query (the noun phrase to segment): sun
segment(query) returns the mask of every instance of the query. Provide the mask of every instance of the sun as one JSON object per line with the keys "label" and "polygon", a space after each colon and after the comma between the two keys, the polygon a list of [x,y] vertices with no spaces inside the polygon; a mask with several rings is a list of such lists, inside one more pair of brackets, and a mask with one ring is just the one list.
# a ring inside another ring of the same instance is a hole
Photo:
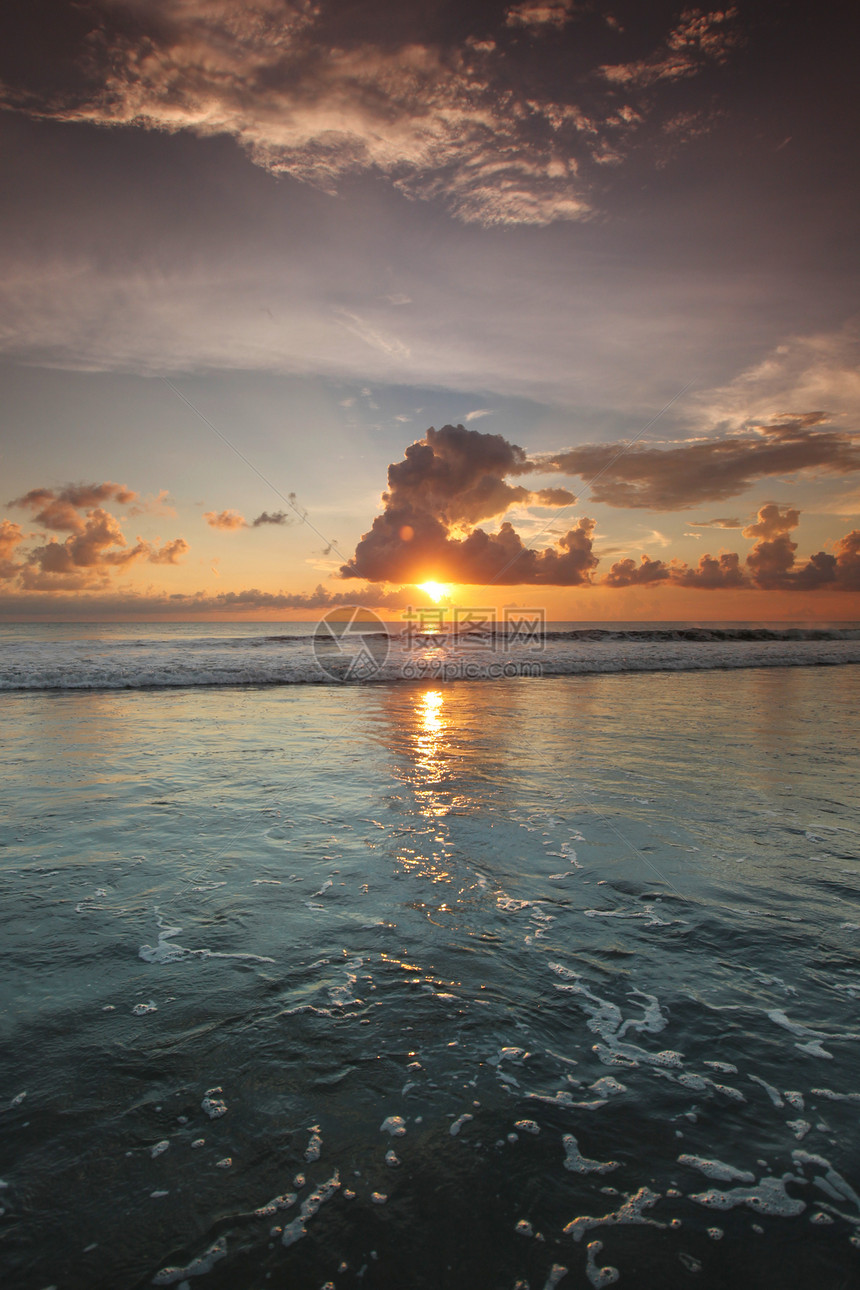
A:
{"label": "sun", "polygon": [[448,586],[433,581],[429,581],[419,585],[421,589],[433,600],[434,603],[438,603],[450,594],[450,590]]}

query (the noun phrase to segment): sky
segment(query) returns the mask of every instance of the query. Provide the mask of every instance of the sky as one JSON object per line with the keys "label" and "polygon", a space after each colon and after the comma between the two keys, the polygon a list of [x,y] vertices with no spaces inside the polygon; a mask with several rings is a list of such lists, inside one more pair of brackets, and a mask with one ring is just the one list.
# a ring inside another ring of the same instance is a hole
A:
{"label": "sky", "polygon": [[860,619],[860,313],[858,309],[856,19],[846,6],[743,2],[720,8],[567,0],[398,3],[393,0],[31,0],[0,15],[0,618],[7,620],[313,619],[333,605],[361,603],[393,619],[437,582],[450,604],[537,607],[564,621],[854,621]]}

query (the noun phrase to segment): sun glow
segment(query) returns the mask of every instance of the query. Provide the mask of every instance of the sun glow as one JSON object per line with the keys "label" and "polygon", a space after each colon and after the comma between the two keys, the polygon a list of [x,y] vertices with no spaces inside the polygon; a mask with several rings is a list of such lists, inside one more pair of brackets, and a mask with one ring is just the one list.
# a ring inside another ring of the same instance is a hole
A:
{"label": "sun glow", "polygon": [[450,587],[433,581],[429,581],[419,585],[420,589],[426,593],[435,603],[439,603],[443,599],[450,595]]}

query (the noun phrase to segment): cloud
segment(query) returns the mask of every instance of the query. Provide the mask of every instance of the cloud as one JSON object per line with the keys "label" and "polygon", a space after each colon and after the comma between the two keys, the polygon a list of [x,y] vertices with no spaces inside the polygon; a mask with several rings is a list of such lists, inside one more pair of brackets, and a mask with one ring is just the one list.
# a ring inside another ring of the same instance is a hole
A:
{"label": "cloud", "polygon": [[469,412],[465,416],[465,422],[469,423],[475,420],[480,419],[488,415],[492,415],[492,409],[480,408]]}
{"label": "cloud", "polygon": [[698,9],[684,10],[677,25],[671,30],[664,43],[649,57],[624,64],[603,65],[599,70],[601,76],[610,83],[628,88],[648,88],[661,81],[675,81],[697,75],[708,60],[718,63],[724,62],[738,38],[733,24],[738,15],[738,8],[732,7],[722,11],[703,12]]}
{"label": "cloud", "polygon": [[388,467],[388,489],[383,495],[384,510],[358,544],[353,559],[341,568],[343,578],[364,577],[374,581],[422,582],[430,578],[445,582],[472,583],[579,585],[588,581],[597,559],[592,552],[593,521],[582,518],[556,545],[540,552],[526,547],[512,525],[506,521],[494,535],[475,527],[480,521],[500,517],[516,505],[568,506],[577,499],[565,489],[532,490],[508,483],[506,477],[524,474],[535,468],[523,449],[500,436],[448,425],[439,430],[430,427],[423,439],[408,446],[403,460]]}
{"label": "cloud", "polygon": [[834,553],[818,552],[799,565],[796,561],[797,544],[789,537],[799,524],[800,512],[795,508],[768,503],[759,509],[756,521],[743,529],[743,537],[758,539],[742,564],[739,553],[725,551],[718,556],[703,555],[695,567],[680,561],[652,561],[643,555],[638,566],[631,558],[617,562],[601,580],[603,585],[617,588],[662,582],[681,587],[709,590],[740,589],[807,591],[824,588],[843,591],[860,590],[860,530],[853,530],[835,543]]}
{"label": "cloud", "polygon": [[860,329],[856,318],[837,330],[785,337],[760,360],[741,371],[731,382],[694,397],[693,408],[698,403],[702,425],[724,424],[727,428],[743,431],[752,423],[774,421],[774,410],[789,407],[815,409],[827,408],[831,422],[843,418],[855,419],[860,408]]}
{"label": "cloud", "polygon": [[508,27],[522,27],[539,30],[545,28],[561,29],[569,20],[574,9],[574,0],[524,0],[508,9],[505,20]]}
{"label": "cloud", "polygon": [[[59,591],[106,587],[115,573],[140,560],[163,565],[178,563],[190,548],[184,539],[176,538],[159,547],[139,537],[133,546],[129,546],[116,516],[97,503],[109,499],[120,505],[138,503],[138,494],[124,485],[106,483],[68,485],[60,489],[36,488],[9,504],[32,510],[36,522],[46,529],[69,534],[62,542],[52,536],[49,541],[27,546],[27,538],[19,525],[6,520],[0,522],[0,581],[15,583],[25,590]],[[163,506],[165,496],[160,494],[153,505]],[[135,507],[136,513],[148,508],[148,502]]]}
{"label": "cloud", "polygon": [[139,538],[134,547],[129,547],[116,518],[101,507],[88,511],[82,529],[61,542],[54,539],[29,551],[21,575],[22,585],[27,589],[72,588],[106,584],[111,573],[143,558],[154,563],[175,563],[189,548],[182,538],[159,548]]}
{"label": "cloud", "polygon": [[716,518],[705,521],[689,521],[690,528],[706,528],[711,527],[730,530],[735,529],[741,529],[744,523],[738,518],[733,517],[729,518]]}
{"label": "cloud", "polygon": [[588,480],[592,501],[618,507],[672,511],[688,509],[703,502],[728,499],[762,479],[815,469],[830,474],[846,474],[860,470],[860,449],[855,435],[845,431],[815,428],[828,419],[823,411],[785,415],[772,423],[749,426],[749,432],[721,438],[703,439],[671,448],[637,447],[626,450],[618,444],[587,445],[542,458],[543,467]]}
{"label": "cloud", "polygon": [[602,580],[604,585],[612,587],[643,586],[667,580],[671,575],[671,569],[661,560],[653,560],[643,554],[638,565],[631,558],[615,563]]}
{"label": "cloud", "polygon": [[705,589],[721,589],[738,588],[750,585],[741,564],[738,553],[721,553],[717,558],[707,554],[702,556],[695,567],[678,566],[670,570],[671,578],[677,585]]}
{"label": "cloud", "polygon": [[209,526],[217,530],[228,531],[235,531],[249,526],[241,514],[232,509],[226,509],[219,512],[210,511],[204,512],[203,517]]}
{"label": "cloud", "polygon": [[19,525],[4,519],[0,524],[0,581],[5,581],[14,577],[20,572],[21,566],[16,562],[15,558],[18,548],[24,540],[24,535]]}
{"label": "cloud", "polygon": [[112,617],[195,617],[199,615],[248,614],[271,611],[324,611],[342,606],[357,605],[381,611],[403,609],[423,602],[424,598],[419,588],[407,587],[386,591],[371,585],[350,588],[349,592],[333,592],[319,585],[312,592],[303,593],[268,592],[253,588],[210,595],[202,591],[195,593],[170,593],[119,591],[68,594],[62,590],[47,594],[42,591],[20,592],[0,594],[0,615],[25,615],[55,619],[95,616],[105,619]]}
{"label": "cloud", "polygon": [[159,564],[175,564],[180,563],[182,558],[186,555],[190,548],[188,543],[183,538],[177,538],[167,543],[160,548],[148,547],[147,559],[150,563]]}
{"label": "cloud", "polygon": [[[575,100],[557,99],[531,82],[510,52],[516,29],[560,32],[576,9],[570,0],[525,0],[508,8],[496,38],[425,36],[439,24],[416,23],[413,37],[382,8],[356,27],[339,10],[302,0],[158,0],[91,0],[92,28],[81,47],[68,53],[78,77],[40,91],[21,83],[3,87],[6,105],[36,117],[211,136],[232,135],[256,164],[334,193],[347,175],[375,171],[412,198],[441,198],[460,220],[484,224],[539,224],[584,218],[590,211],[589,184],[579,173],[581,164],[606,158],[610,145],[617,152],[620,133],[640,122],[651,106],[643,101],[627,120],[618,116],[617,88],[652,90],[656,83],[695,75],[707,61],[722,61],[731,45],[729,31],[735,12],[686,11],[656,53],[634,62],[600,67],[588,88],[588,101],[598,100],[589,116]],[[371,345],[398,344],[355,316],[351,322]]]}
{"label": "cloud", "polygon": [[294,523],[294,518],[283,511],[271,512],[264,511],[252,521],[251,527],[259,527],[267,525],[285,526]]}
{"label": "cloud", "polygon": [[[110,482],[98,484],[69,484],[58,490],[50,488],[37,488],[20,497],[9,502],[10,506],[27,508],[34,512],[33,519],[47,529],[59,532],[81,533],[86,522],[80,512],[85,508],[98,506],[111,499],[118,505],[127,505],[138,500],[138,494],[125,486]],[[160,494],[158,499],[159,503],[163,502],[166,495]]]}

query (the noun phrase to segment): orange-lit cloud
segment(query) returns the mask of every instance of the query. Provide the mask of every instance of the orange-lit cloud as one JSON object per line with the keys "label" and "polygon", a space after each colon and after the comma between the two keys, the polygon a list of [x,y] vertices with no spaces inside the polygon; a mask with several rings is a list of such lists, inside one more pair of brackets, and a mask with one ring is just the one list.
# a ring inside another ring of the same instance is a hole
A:
{"label": "orange-lit cloud", "polygon": [[219,512],[209,511],[204,513],[204,518],[209,526],[217,530],[232,531],[248,527],[247,522],[241,514],[233,510],[226,509]]}
{"label": "orange-lit cloud", "polygon": [[81,512],[87,508],[98,507],[108,500],[122,506],[139,501],[138,494],[125,486],[110,482],[95,484],[70,484],[60,489],[36,488],[19,498],[10,501],[8,505],[31,509],[35,521],[47,529],[59,532],[81,533],[85,523]]}
{"label": "orange-lit cloud", "polygon": [[21,567],[14,558],[18,548],[24,540],[24,535],[19,525],[4,519],[0,524],[0,580],[9,580],[17,576]]}
{"label": "orange-lit cloud", "polygon": [[587,581],[598,559],[592,554],[593,521],[581,518],[555,546],[539,552],[526,547],[510,523],[503,523],[498,533],[490,534],[474,526],[482,520],[500,517],[514,505],[568,506],[577,499],[565,489],[532,490],[507,483],[505,476],[523,474],[535,469],[523,449],[500,436],[448,425],[437,431],[431,427],[423,439],[408,446],[403,460],[388,467],[388,489],[383,495],[385,509],[358,543],[353,559],[340,570],[344,578],[362,577],[377,581],[472,583],[579,585]]}
{"label": "orange-lit cloud", "polygon": [[760,508],[756,522],[743,529],[743,537],[758,539],[742,563],[739,553],[725,551],[718,556],[703,555],[695,567],[680,561],[651,560],[643,555],[638,565],[631,559],[616,562],[602,580],[604,586],[619,588],[665,583],[682,587],[710,590],[742,588],[764,590],[810,591],[822,589],[845,591],[860,591],[860,530],[853,530],[835,543],[833,553],[819,551],[800,563],[796,561],[797,544],[789,537],[799,524],[800,514],[797,509],[769,503]]}
{"label": "orange-lit cloud", "polygon": [[[284,511],[263,512],[249,522],[238,512],[232,509],[226,509],[219,512],[210,511],[204,512],[204,518],[209,526],[215,529],[227,532],[266,526],[287,526],[295,522],[295,517]],[[295,494],[293,493],[288,496],[296,512],[301,515],[301,510],[296,504]]]}
{"label": "orange-lit cloud", "polygon": [[[176,538],[159,547],[140,538],[130,547],[117,517],[97,503],[108,499],[121,506],[139,502],[138,494],[124,486],[107,482],[102,484],[68,485],[60,489],[36,488],[10,503],[32,511],[36,522],[46,529],[70,534],[62,542],[52,536],[49,541],[30,545],[19,525],[4,520],[0,526],[0,580],[26,591],[66,591],[109,586],[112,576],[137,561],[165,565],[178,563],[190,548],[184,538]],[[155,502],[162,506],[166,495],[161,494]]]}

